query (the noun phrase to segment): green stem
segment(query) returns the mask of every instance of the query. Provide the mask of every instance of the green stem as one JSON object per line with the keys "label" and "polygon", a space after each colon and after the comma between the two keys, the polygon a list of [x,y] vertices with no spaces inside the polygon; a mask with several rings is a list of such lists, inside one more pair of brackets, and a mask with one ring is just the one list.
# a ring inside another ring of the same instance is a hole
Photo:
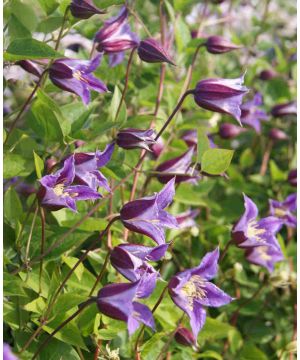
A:
{"label": "green stem", "polygon": [[108,250],[107,255],[106,255],[104,263],[100,272],[91,290],[89,294],[89,296],[93,296],[92,295],[96,287],[100,281],[101,281],[104,274],[106,270],[107,266],[110,256],[110,250]]}
{"label": "green stem", "polygon": [[[40,253],[42,254],[44,253],[45,243],[45,215],[44,210],[41,206],[40,208],[41,226],[41,244]],[[39,294],[41,294],[42,290],[42,279],[43,261],[43,257],[40,261],[39,278]]]}

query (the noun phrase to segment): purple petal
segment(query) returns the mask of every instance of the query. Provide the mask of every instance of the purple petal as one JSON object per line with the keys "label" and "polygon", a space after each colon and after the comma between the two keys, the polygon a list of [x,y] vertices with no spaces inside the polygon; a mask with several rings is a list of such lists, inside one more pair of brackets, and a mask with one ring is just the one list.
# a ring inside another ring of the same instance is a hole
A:
{"label": "purple petal", "polygon": [[260,246],[262,247],[258,247],[250,249],[246,251],[246,258],[250,263],[261,266],[265,267],[270,273],[272,273],[274,269],[274,264],[284,259],[284,257],[280,249],[277,249],[273,247],[265,246]]}
{"label": "purple petal", "polygon": [[190,319],[190,325],[195,338],[196,340],[200,331],[203,327],[205,323],[206,319],[206,312],[204,308],[200,305],[196,303],[194,303],[192,311],[188,311],[188,313],[187,313]]}
{"label": "purple petal", "polygon": [[159,245],[165,244],[165,233],[163,229],[157,224],[157,220],[144,220],[140,219],[142,220],[123,220],[123,225],[124,223],[125,227],[132,231],[145,235],[151,238],[152,239]]}
{"label": "purple petal", "polygon": [[77,200],[95,200],[100,198],[102,196],[101,195],[89,187],[84,185],[77,185],[73,186],[70,186],[65,188],[65,192],[69,194],[70,194],[71,197]]}
{"label": "purple petal", "polygon": [[153,330],[155,330],[155,325],[154,321],[153,316],[149,308],[145,305],[137,302],[133,302],[133,314],[128,318],[128,322],[127,323],[128,327],[129,335],[131,335],[136,331],[139,326],[140,323],[142,323],[149,327]]}
{"label": "purple petal", "polygon": [[192,272],[193,275],[198,275],[202,278],[206,280],[209,280],[213,278],[217,275],[218,269],[219,252],[219,248],[217,247],[214,251],[210,252],[207,253],[202,260],[199,266],[195,268]]}
{"label": "purple petal", "polygon": [[110,67],[114,67],[118,65],[124,61],[125,56],[125,52],[123,51],[121,52],[120,52],[109,54],[109,65]]}
{"label": "purple petal", "polygon": [[63,167],[59,172],[58,170],[57,175],[59,175],[57,181],[59,183],[64,183],[65,185],[69,185],[73,182],[75,175],[75,169],[74,160],[74,156],[72,155],[64,161],[64,163]]}
{"label": "purple petal", "polygon": [[175,177],[168,182],[158,194],[157,199],[158,208],[163,209],[167,207],[172,203],[174,195],[175,195]]}
{"label": "purple petal", "polygon": [[251,221],[256,219],[258,215],[258,211],[257,207],[253,201],[248,197],[244,194],[243,193],[244,199],[245,212],[244,213],[238,222],[234,227],[234,232],[240,231],[244,231],[247,226],[247,224]]}
{"label": "purple petal", "polygon": [[205,282],[205,284],[202,288],[202,289],[205,293],[205,297],[195,300],[198,301],[202,306],[219,307],[225,305],[229,303],[234,299],[220,289],[214,284],[209,282]]}
{"label": "purple petal", "polygon": [[101,168],[102,167],[106,165],[110,160],[112,156],[114,149],[114,143],[112,143],[107,145],[103,152],[99,151],[96,152],[97,164],[97,166]]}
{"label": "purple petal", "polygon": [[148,247],[143,245],[133,244],[125,243],[127,244],[121,244],[117,247],[119,247],[134,255],[142,260],[151,261],[157,261],[161,259],[165,254],[170,244],[165,244],[154,247]]}

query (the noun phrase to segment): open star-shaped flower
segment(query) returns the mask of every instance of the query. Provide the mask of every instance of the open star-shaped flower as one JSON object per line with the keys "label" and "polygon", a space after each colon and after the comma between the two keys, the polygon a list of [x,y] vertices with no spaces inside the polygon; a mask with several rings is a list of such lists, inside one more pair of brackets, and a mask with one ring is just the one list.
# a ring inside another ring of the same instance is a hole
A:
{"label": "open star-shaped flower", "polygon": [[257,207],[253,201],[248,197],[244,194],[244,201],[245,211],[241,218],[234,226],[232,232],[232,236],[238,247],[243,248],[250,248],[260,246],[273,246],[280,249],[280,247],[275,236],[282,226],[283,223],[282,220],[277,218],[273,216],[266,217],[259,220],[257,219],[258,215],[258,211]]}
{"label": "open star-shaped flower", "polygon": [[282,220],[282,221],[286,226],[294,228],[297,226],[297,219],[294,213],[296,211],[297,207],[297,194],[295,193],[290,195],[282,202],[277,201],[275,200],[269,200],[270,210],[270,215],[274,216]]}
{"label": "open star-shaped flower", "polygon": [[205,307],[219,307],[228,304],[234,299],[221,290],[216,285],[209,281],[216,276],[218,269],[219,250],[218,248],[213,251],[206,254],[199,266],[179,273],[171,278],[168,287],[169,293],[174,303],[186,313],[190,319],[190,323],[194,337],[197,339],[198,334],[205,322],[206,318],[206,312]]}
{"label": "open star-shaped flower", "polygon": [[147,236],[154,240],[158,244],[160,245],[165,243],[165,233],[164,228],[178,228],[177,220],[163,209],[170,205],[175,194],[175,190],[174,186],[175,182],[175,177],[168,182],[160,192],[151,196],[132,201],[124,205],[120,212],[121,219],[125,227],[130,230]]}
{"label": "open star-shaped flower", "polygon": [[128,329],[130,335],[136,331],[141,322],[155,331],[155,323],[150,309],[145,305],[136,301],[138,298],[137,293],[139,286],[140,280],[133,283],[124,283],[110,284],[103,287],[99,292],[97,296],[97,304],[99,311],[107,316],[117,320],[126,321]]}
{"label": "open star-shaped flower", "polygon": [[272,246],[261,246],[252,248],[246,250],[246,258],[250,263],[261,266],[265,267],[270,273],[274,271],[274,264],[284,259],[284,257],[281,250]]}
{"label": "open star-shaped flower", "polygon": [[63,208],[69,208],[73,211],[76,211],[76,201],[81,200],[94,200],[99,198],[100,194],[96,191],[85,185],[72,185],[75,177],[75,167],[74,154],[64,161],[64,164],[62,169],[53,174],[47,175],[43,177],[39,180],[41,185],[38,196],[41,206],[45,207],[53,211]]}
{"label": "open star-shaped flower", "polygon": [[49,77],[54,84],[63,90],[76,94],[81,97],[84,104],[88,104],[90,101],[90,90],[94,90],[100,93],[107,92],[107,88],[105,84],[90,73],[96,70],[100,63],[102,55],[100,54],[92,60],[83,60],[63,58],[54,61],[49,70]]}

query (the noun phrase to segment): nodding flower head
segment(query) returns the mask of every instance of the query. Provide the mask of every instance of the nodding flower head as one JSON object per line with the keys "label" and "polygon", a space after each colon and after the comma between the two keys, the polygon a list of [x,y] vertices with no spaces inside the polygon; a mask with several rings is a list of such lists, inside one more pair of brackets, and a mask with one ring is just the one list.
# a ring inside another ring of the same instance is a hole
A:
{"label": "nodding flower head", "polygon": [[97,305],[100,312],[107,316],[117,320],[126,321],[128,329],[130,335],[135,332],[141,323],[155,330],[154,320],[150,309],[145,305],[136,301],[138,299],[137,294],[140,280],[132,283],[119,283],[107,285],[101,288],[97,296]]}
{"label": "nodding flower head", "polygon": [[219,254],[219,248],[206,254],[199,266],[179,273],[171,278],[168,287],[169,293],[174,303],[188,315],[194,338],[197,339],[198,334],[205,322],[206,318],[206,312],[205,307],[218,307],[227,304],[233,300],[229,295],[224,292],[211,282],[209,281],[217,275]]}
{"label": "nodding flower head", "polygon": [[167,212],[164,209],[171,204],[172,201],[175,194],[175,190],[174,186],[175,182],[175,178],[172,178],[164,187],[160,192],[148,197],[143,198],[129,202],[122,207],[120,214],[121,219],[125,227],[130,230],[147,236],[154,240],[158,245],[165,244],[165,233],[164,228],[177,228],[178,226],[177,222],[174,216],[171,215]]}
{"label": "nodding flower head", "polygon": [[64,161],[63,168],[55,173],[43,177],[39,180],[41,185],[38,196],[41,206],[53,211],[63,208],[69,208],[73,211],[76,211],[76,201],[83,200],[94,200],[100,198],[100,194],[96,191],[88,186],[82,185],[72,185],[75,177],[75,167],[74,154]]}
{"label": "nodding flower head", "polygon": [[186,328],[182,326],[179,326],[175,333],[174,337],[177,343],[178,343],[185,346],[190,346],[195,350],[197,350],[198,346],[197,345],[197,340],[194,336],[192,332]]}
{"label": "nodding flower head", "polygon": [[279,129],[275,128],[272,128],[269,132],[269,138],[275,141],[281,141],[288,140],[289,138],[287,134],[283,131]]}
{"label": "nodding flower head", "polygon": [[92,0],[72,0],[70,7],[71,14],[75,17],[81,19],[87,19],[96,14],[102,14],[106,13],[105,11],[101,10],[94,6]]}
{"label": "nodding flower head", "polygon": [[271,109],[271,114],[275,117],[283,117],[291,115],[297,115],[297,109],[296,102],[292,101],[293,102],[284,103],[276,105]]}
{"label": "nodding flower head", "polygon": [[238,247],[243,248],[249,248],[261,246],[272,246],[276,248],[281,249],[275,236],[276,234],[281,228],[283,224],[282,220],[277,218],[273,216],[266,217],[259,220],[257,219],[258,215],[258,211],[257,207],[253,201],[248,197],[244,194],[244,200],[245,212],[239,220],[234,226],[232,230],[232,236],[234,240]]}
{"label": "nodding flower head", "polygon": [[137,47],[139,43],[139,38],[135,33],[131,31],[130,26],[128,23],[128,12],[126,8],[127,7],[123,7],[118,15],[105,22],[103,27],[98,31],[95,37],[95,41],[97,44],[97,49],[99,52],[110,53],[119,53],[124,51],[130,49]]}
{"label": "nodding flower head", "polygon": [[246,259],[252,264],[264,267],[271,273],[274,271],[274,264],[283,260],[285,258],[284,257],[281,250],[272,246],[260,246],[254,248],[246,249]]}
{"label": "nodding flower head", "polygon": [[248,92],[248,89],[242,85],[244,80],[244,75],[236,79],[207,79],[199,81],[194,91],[194,98],[196,103],[201,107],[207,110],[222,113],[228,114],[232,116],[240,123],[241,112],[240,105],[241,105],[243,96]]}
{"label": "nodding flower head", "polygon": [[242,47],[232,43],[226,39],[220,36],[209,36],[205,44],[206,48],[209,53],[216,54],[221,54],[226,53],[240,48]]}
{"label": "nodding flower head", "polygon": [[89,60],[65,59],[59,59],[54,61],[49,70],[49,76],[52,82],[57,86],[63,90],[76,94],[81,97],[83,102],[87,105],[90,101],[90,90],[94,90],[100,93],[108,91],[106,85],[101,81],[97,78],[92,75],[91,73],[96,70],[100,63],[101,59],[101,55],[99,55],[89,62]]}
{"label": "nodding flower head", "polygon": [[138,54],[141,60],[145,62],[152,63],[157,63],[166,62],[172,65],[175,65],[171,59],[171,58],[167,51],[159,42],[152,38],[147,38],[149,39],[142,40],[139,45],[137,49]]}
{"label": "nodding flower head", "polygon": [[147,151],[151,151],[151,147],[156,143],[155,138],[156,135],[154,130],[152,129],[144,130],[128,128],[128,129],[121,130],[118,132],[116,142],[119,147],[126,149],[134,149],[141,148],[147,150]]}
{"label": "nodding flower head", "polygon": [[296,212],[297,208],[297,194],[295,193],[290,195],[282,202],[278,202],[280,201],[270,199],[269,201],[269,205],[270,209],[269,208],[270,215],[279,218],[285,225],[289,227],[296,228],[297,224],[297,219],[294,213]]}

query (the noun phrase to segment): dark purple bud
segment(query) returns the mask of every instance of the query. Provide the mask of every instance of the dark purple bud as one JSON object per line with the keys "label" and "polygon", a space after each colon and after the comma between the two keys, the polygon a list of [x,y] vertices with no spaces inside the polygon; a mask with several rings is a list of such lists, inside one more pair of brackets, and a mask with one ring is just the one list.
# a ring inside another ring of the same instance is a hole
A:
{"label": "dark purple bud", "polygon": [[192,332],[186,328],[181,326],[176,330],[176,332],[174,337],[176,341],[177,342],[182,345],[186,346],[190,346],[196,349],[197,349],[197,342]]}
{"label": "dark purple bud", "polygon": [[45,165],[46,171],[48,174],[52,172],[53,169],[57,163],[57,159],[53,158],[55,157],[50,157],[50,158],[46,160]]}
{"label": "dark purple bud", "polygon": [[230,123],[224,123],[220,125],[219,132],[220,137],[224,139],[231,139],[236,137],[247,130],[246,129],[235,125]]}
{"label": "dark purple bud", "polygon": [[290,115],[295,115],[297,114],[297,110],[296,103],[294,102],[289,102],[287,103],[279,104],[275,106],[271,109],[271,114],[275,117],[282,117]]}
{"label": "dark purple bud", "polygon": [[21,60],[16,63],[17,64],[22,67],[25,71],[38,77],[40,77],[42,73],[42,69],[35,63],[33,61],[27,60]]}
{"label": "dark purple bud", "polygon": [[144,130],[128,128],[129,129],[125,129],[118,132],[116,142],[119,147],[126,149],[133,149],[140,148],[144,149],[148,151],[151,151],[151,146],[156,143],[155,138],[156,135],[154,130],[152,129]]}
{"label": "dark purple bud", "polygon": [[92,0],[72,0],[70,7],[70,10],[73,16],[80,19],[87,19],[96,14],[103,14],[107,12],[102,10],[101,10],[94,6],[92,2]]}
{"label": "dark purple bud", "polygon": [[232,43],[226,39],[220,36],[209,36],[205,44],[206,48],[209,53],[216,54],[221,54],[225,53],[241,48],[241,46],[236,45]]}
{"label": "dark purple bud", "polygon": [[139,39],[137,35],[131,31],[127,20],[128,16],[128,10],[124,6],[118,15],[105,22],[104,26],[98,31],[95,37],[95,42],[98,43],[97,49],[99,52],[112,53],[119,53],[123,51],[137,47],[139,43]]}
{"label": "dark purple bud", "polygon": [[275,141],[286,140],[289,138],[286,133],[281,130],[276,128],[272,128],[269,133],[270,140],[271,139]]}
{"label": "dark purple bud", "polygon": [[270,80],[277,77],[278,75],[275,71],[271,69],[269,69],[261,71],[260,75],[259,76],[260,79],[266,81]]}
{"label": "dark purple bud", "polygon": [[294,169],[290,171],[288,175],[288,181],[292,186],[297,187],[297,169]]}
{"label": "dark purple bud", "polygon": [[74,143],[75,147],[78,148],[84,145],[85,145],[86,142],[82,140],[76,140]]}
{"label": "dark purple bud", "polygon": [[235,79],[209,79],[201,80],[197,85],[194,91],[194,95],[195,101],[199,106],[205,109],[216,112],[228,114],[232,116],[241,124],[240,118],[241,116],[241,112],[240,105],[241,105],[243,96],[249,91],[245,86],[242,86],[244,79],[244,75],[239,78]]}
{"label": "dark purple bud", "polygon": [[155,63],[166,62],[170,64],[175,65],[172,61],[170,56],[164,48],[156,40],[152,38],[148,38],[148,39],[141,41],[138,47],[137,51],[139,56],[141,60],[150,63]]}

